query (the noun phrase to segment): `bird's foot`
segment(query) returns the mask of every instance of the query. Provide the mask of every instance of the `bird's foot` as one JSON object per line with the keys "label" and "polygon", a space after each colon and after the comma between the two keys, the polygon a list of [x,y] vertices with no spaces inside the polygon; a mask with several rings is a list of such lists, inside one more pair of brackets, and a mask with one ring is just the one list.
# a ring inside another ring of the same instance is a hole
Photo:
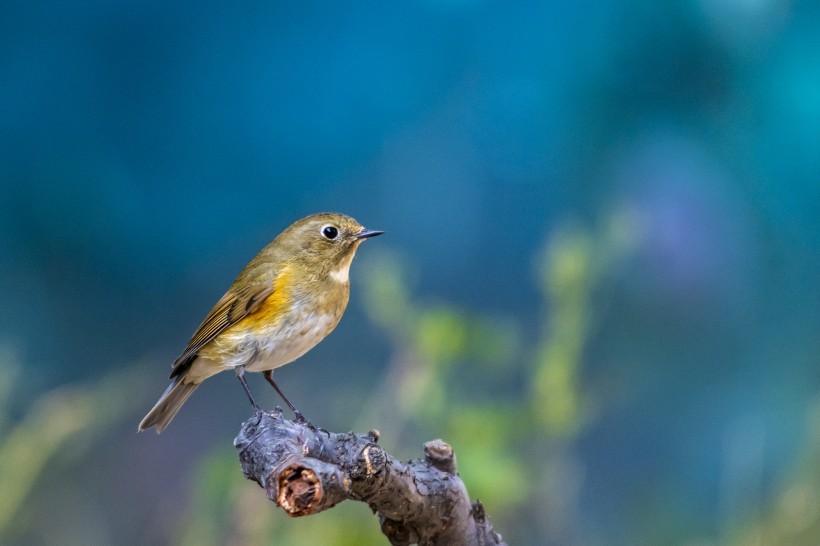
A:
{"label": "bird's foot", "polygon": [[294,409],[294,418],[293,422],[307,427],[308,429],[316,430],[316,427],[306,418],[304,416],[300,411]]}

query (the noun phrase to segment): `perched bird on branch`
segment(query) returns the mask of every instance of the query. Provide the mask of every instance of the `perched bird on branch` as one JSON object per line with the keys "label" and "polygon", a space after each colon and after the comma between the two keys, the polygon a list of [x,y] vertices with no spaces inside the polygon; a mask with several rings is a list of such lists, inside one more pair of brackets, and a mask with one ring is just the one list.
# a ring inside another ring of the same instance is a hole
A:
{"label": "perched bird on branch", "polygon": [[300,421],[303,417],[272,379],[272,370],[295,360],[315,346],[336,327],[347,305],[349,296],[349,268],[359,246],[366,238],[381,235],[382,231],[367,230],[351,217],[338,213],[318,213],[297,221],[287,228],[253,258],[199,326],[185,349],[172,365],[171,383],[155,405],[139,424],[139,431],[154,427],[158,433],[163,430],[202,381],[222,371],[233,369],[254,408],[258,408],[244,377],[245,371],[261,372]]}

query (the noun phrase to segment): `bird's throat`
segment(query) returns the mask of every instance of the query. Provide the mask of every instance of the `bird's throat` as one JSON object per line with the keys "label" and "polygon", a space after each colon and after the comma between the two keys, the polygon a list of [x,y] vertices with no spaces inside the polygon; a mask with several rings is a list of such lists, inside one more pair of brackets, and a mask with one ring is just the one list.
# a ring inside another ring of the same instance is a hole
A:
{"label": "bird's throat", "polygon": [[329,276],[332,280],[341,284],[349,283],[349,271],[355,253],[351,253],[344,258],[336,268],[330,271]]}

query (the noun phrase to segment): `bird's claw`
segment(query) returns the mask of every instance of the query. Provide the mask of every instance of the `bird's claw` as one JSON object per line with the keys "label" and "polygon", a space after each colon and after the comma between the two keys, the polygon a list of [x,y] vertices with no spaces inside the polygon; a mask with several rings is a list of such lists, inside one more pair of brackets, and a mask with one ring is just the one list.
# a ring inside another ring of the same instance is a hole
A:
{"label": "bird's claw", "polygon": [[293,422],[297,424],[305,426],[310,429],[316,430],[316,427],[306,418],[305,418],[303,414],[297,410],[298,411],[294,411],[294,418]]}

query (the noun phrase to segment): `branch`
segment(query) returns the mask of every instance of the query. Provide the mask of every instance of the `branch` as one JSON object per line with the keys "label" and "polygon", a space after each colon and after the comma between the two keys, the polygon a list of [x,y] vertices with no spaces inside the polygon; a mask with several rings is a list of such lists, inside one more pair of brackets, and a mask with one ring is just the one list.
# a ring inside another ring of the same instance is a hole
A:
{"label": "branch", "polygon": [[280,408],[268,412],[258,412],[245,423],[234,442],[246,478],[256,481],[265,489],[268,497],[292,517],[311,515],[332,507],[345,499],[366,502],[379,517],[382,531],[394,546],[415,544],[428,545],[478,546],[505,545],[500,535],[494,531],[479,501],[471,503],[465,487],[456,470],[455,456],[450,446],[441,440],[428,441],[424,447],[425,458],[402,463],[378,447],[379,431],[371,430],[368,434],[332,433],[305,423],[284,420]]}

